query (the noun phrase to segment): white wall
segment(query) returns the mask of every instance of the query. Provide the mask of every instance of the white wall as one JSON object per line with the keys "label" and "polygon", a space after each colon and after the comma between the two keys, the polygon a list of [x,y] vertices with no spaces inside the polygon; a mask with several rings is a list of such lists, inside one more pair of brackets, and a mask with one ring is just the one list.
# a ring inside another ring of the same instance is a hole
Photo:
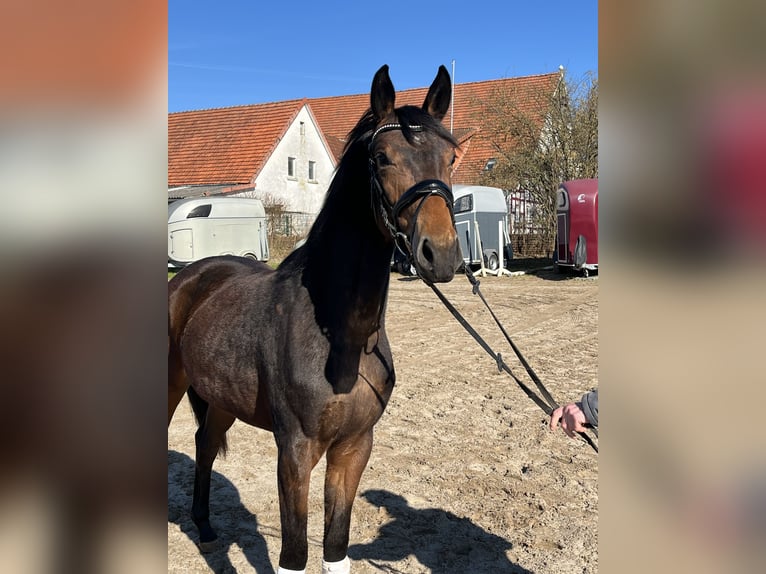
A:
{"label": "white wall", "polygon": [[[306,213],[315,216],[321,208],[333,173],[334,167],[329,151],[324,144],[314,121],[306,106],[303,106],[255,181],[255,190],[252,195],[267,202],[269,195],[283,202],[287,211]],[[296,177],[288,178],[288,157],[296,157]],[[309,161],[316,162],[315,181],[308,181],[308,169]]]}

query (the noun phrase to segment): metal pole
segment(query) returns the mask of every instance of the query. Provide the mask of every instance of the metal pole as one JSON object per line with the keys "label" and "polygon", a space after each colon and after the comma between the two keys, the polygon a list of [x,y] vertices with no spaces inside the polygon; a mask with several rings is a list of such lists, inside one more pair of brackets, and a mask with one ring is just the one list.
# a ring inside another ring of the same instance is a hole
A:
{"label": "metal pole", "polygon": [[452,88],[450,112],[450,132],[453,133],[454,111],[454,102],[455,80],[455,60],[453,59],[451,63],[452,65],[452,79],[451,86]]}
{"label": "metal pole", "polygon": [[497,276],[508,275],[510,277],[511,273],[505,266],[505,257],[504,259],[505,244],[504,222],[502,219],[498,221],[498,248],[499,252],[498,255],[499,265],[497,271]]}

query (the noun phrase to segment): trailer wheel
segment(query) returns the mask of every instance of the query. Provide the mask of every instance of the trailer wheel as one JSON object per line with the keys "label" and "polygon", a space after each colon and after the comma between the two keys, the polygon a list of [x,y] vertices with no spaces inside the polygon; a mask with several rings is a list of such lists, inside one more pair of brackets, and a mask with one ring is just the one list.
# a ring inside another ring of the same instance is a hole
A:
{"label": "trailer wheel", "polygon": [[494,251],[488,255],[486,264],[487,268],[492,271],[496,271],[499,267],[499,260],[497,255]]}
{"label": "trailer wheel", "polygon": [[251,253],[247,253],[243,256],[246,258],[251,259],[256,261],[258,260],[255,254]]}

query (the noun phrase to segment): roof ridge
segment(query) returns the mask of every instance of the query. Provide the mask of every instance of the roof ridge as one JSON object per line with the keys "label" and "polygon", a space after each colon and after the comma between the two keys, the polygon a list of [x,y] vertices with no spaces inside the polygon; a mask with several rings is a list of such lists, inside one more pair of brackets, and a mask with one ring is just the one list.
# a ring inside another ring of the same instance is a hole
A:
{"label": "roof ridge", "polygon": [[[239,104],[231,106],[216,106],[214,107],[168,112],[168,115],[174,115],[195,112],[202,112],[222,110],[230,110],[269,105],[281,105],[303,101],[307,102],[340,98],[365,96],[369,93],[356,93],[354,94],[347,94],[326,96],[293,98],[286,100],[278,100],[266,102],[261,102],[245,104]],[[558,71],[535,74],[530,74],[522,76],[510,76],[499,78],[484,80],[477,80],[466,82],[460,82],[454,83],[455,87],[476,84],[492,83],[501,81],[516,80],[521,80],[531,78],[541,78],[547,76],[559,75]],[[396,91],[400,93],[427,89],[426,85],[420,87],[408,88]]]}
{"label": "roof ridge", "polygon": [[[532,78],[540,78],[560,75],[559,71],[548,72],[536,74],[530,74],[522,76],[510,76],[484,80],[477,80],[466,82],[458,82],[454,84],[456,87],[477,84],[483,84],[514,80],[522,80]],[[348,94],[333,96],[325,96],[310,98],[308,100],[324,100],[338,98],[364,96],[370,95],[367,93],[359,93],[357,94]],[[397,95],[406,92],[422,90],[427,90],[429,86],[422,86],[418,87],[408,88],[396,90]]]}
{"label": "roof ridge", "polygon": [[559,74],[559,71],[553,71],[555,72],[550,72],[535,74],[530,74],[522,76],[509,76],[487,80],[477,80],[469,82],[459,82],[454,85],[463,85],[494,82],[512,80],[521,80],[531,78],[540,78],[548,76],[554,76]]}

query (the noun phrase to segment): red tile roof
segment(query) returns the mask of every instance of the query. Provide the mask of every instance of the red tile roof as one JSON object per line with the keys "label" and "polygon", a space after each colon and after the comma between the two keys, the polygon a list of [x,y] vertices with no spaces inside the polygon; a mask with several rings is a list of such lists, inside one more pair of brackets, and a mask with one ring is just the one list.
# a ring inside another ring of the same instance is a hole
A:
{"label": "red tile roof", "polygon": [[291,100],[282,102],[174,113],[168,114],[168,186],[199,184],[230,184],[245,183],[252,184],[268,158],[304,104],[307,100]]}
{"label": "red tile roof", "polygon": [[[168,115],[168,185],[253,183],[271,153],[303,105],[307,102],[337,163],[349,132],[369,106],[369,94],[308,99],[186,112],[173,113]],[[552,93],[559,78],[558,72],[540,75],[457,84],[454,88],[454,106],[453,131],[462,148],[453,176],[453,183],[476,183],[487,160],[495,155],[486,130],[482,130],[483,119],[477,102],[490,100],[496,94],[512,94],[520,102],[519,107],[531,112],[537,111],[534,95],[540,91]],[[427,93],[427,87],[396,92],[396,105],[421,105]],[[442,122],[449,128],[451,119],[449,111]]]}

